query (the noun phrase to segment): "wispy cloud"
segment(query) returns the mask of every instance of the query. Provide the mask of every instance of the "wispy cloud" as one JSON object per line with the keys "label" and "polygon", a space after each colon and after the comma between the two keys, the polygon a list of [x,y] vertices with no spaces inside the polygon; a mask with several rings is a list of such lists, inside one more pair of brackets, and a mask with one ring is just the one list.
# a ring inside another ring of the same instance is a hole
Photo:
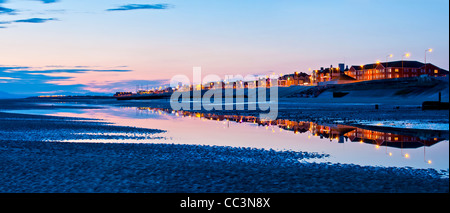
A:
{"label": "wispy cloud", "polygon": [[10,21],[6,21],[0,22],[0,28],[6,28],[8,27],[4,26],[5,24],[18,23],[43,23],[48,21],[57,20],[59,19],[53,18],[31,18],[29,19],[25,19]]}
{"label": "wispy cloud", "polygon": [[[108,84],[114,84],[114,82],[110,82],[102,84],[97,84],[90,82],[92,81],[86,82],[76,80],[81,76],[86,77],[93,75],[101,76],[119,72],[128,72],[132,70],[111,68],[101,69],[89,69],[87,66],[86,69],[63,68],[55,69],[46,69],[29,67],[15,66],[4,66],[0,65],[0,91],[10,92],[13,91],[19,94],[51,93],[57,91],[64,91],[65,94],[76,93],[89,93],[103,91],[106,93],[111,93],[115,87]],[[91,91],[90,88],[94,88]]]}
{"label": "wispy cloud", "polygon": [[36,1],[40,1],[46,4],[59,2],[59,0],[38,0]]}
{"label": "wispy cloud", "polygon": [[4,7],[0,7],[0,15],[6,14],[9,15],[15,15],[17,11],[17,10],[9,8]]}
{"label": "wispy cloud", "polygon": [[126,5],[123,5],[117,8],[108,9],[105,11],[123,11],[132,10],[145,9],[162,10],[171,8],[172,6],[168,4],[130,4]]}
{"label": "wispy cloud", "polygon": [[65,66],[60,66],[54,65],[52,66],[48,66],[46,67],[56,68],[60,68],[58,69],[45,69],[28,67],[14,66],[0,66],[0,74],[5,72],[10,73],[19,73],[34,74],[38,73],[40,74],[61,73],[76,73],[97,72],[129,72],[133,70],[125,69],[87,69],[91,67],[87,66],[74,66],[77,67],[83,67],[86,69],[70,68],[62,68]]}
{"label": "wispy cloud", "polygon": [[137,85],[138,85],[143,88],[157,88],[160,86],[164,86],[164,85],[168,86],[170,81],[169,79],[160,79],[158,80],[127,80],[116,82],[105,82],[107,83],[101,85],[95,84],[87,84],[83,89],[94,92],[101,93],[114,93],[120,91],[133,91],[135,90]]}
{"label": "wispy cloud", "polygon": [[16,22],[21,23],[19,22],[26,23],[43,23],[49,21],[57,20],[59,19],[51,18],[31,18],[29,19],[25,19],[17,20],[13,21]]}

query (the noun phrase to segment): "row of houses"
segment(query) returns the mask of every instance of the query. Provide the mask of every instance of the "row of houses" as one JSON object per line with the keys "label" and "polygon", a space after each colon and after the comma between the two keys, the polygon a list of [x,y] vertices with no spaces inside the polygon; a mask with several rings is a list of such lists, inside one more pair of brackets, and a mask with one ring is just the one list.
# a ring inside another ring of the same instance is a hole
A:
{"label": "row of houses", "polygon": [[311,83],[317,85],[330,83],[331,84],[351,83],[352,82],[387,79],[398,78],[418,77],[424,75],[438,77],[447,76],[449,72],[430,63],[425,64],[417,61],[408,61],[379,62],[362,65],[356,65],[343,69],[343,64],[336,68],[331,67],[326,69],[322,68],[319,70],[313,70],[311,77]]}
{"label": "row of houses", "polygon": [[[448,75],[449,72],[434,65],[429,63],[425,64],[417,61],[405,61],[380,62],[362,65],[356,65],[349,67],[342,63],[335,67],[331,66],[328,68],[321,68],[317,70],[313,70],[311,74],[300,72],[285,75],[281,75],[278,78],[278,86],[281,87],[312,85],[342,84],[355,82],[396,78],[418,77],[424,75],[439,77]],[[216,82],[221,84],[221,88],[231,88],[235,89],[244,88],[253,88],[263,86],[270,87],[272,83],[270,77],[263,78],[256,81],[244,81],[240,80],[232,82]],[[181,85],[175,89],[188,90],[206,90],[213,89],[218,86],[211,82],[201,85]]]}

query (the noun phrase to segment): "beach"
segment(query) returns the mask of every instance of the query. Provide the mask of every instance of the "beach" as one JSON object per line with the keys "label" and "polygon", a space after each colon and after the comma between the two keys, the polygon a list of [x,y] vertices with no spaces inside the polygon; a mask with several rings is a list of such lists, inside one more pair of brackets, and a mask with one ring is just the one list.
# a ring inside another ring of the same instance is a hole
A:
{"label": "beach", "polygon": [[[306,159],[325,158],[327,154],[292,151],[280,151],[222,146],[185,145],[165,143],[153,144],[148,143],[136,144],[127,144],[126,139],[144,139],[149,140],[163,130],[131,127],[123,127],[109,124],[100,120],[8,113],[0,113],[1,138],[0,143],[0,192],[6,193],[33,192],[67,192],[104,193],[112,192],[129,193],[182,193],[218,192],[233,193],[334,193],[358,192],[371,193],[449,193],[449,177],[442,177],[440,172],[432,169],[419,169],[391,167],[363,166],[352,164],[310,163],[302,160]],[[124,139],[124,143],[71,143],[58,141],[65,139],[82,139],[87,132],[117,133],[95,136],[104,139]]]}

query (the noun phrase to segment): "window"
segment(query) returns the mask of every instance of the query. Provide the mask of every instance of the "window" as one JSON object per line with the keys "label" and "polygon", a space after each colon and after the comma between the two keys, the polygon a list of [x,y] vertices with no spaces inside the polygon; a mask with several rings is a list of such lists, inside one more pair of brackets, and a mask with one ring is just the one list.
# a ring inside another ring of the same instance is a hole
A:
{"label": "window", "polygon": [[438,74],[438,70],[434,70],[434,73],[437,74]]}
{"label": "window", "polygon": [[395,72],[399,72],[399,69],[395,69]]}

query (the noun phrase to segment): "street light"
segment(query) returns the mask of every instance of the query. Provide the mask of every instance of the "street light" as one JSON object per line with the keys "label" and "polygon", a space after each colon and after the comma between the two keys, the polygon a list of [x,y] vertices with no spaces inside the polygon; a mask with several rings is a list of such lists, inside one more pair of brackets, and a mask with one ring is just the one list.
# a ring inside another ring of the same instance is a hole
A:
{"label": "street light", "polygon": [[[362,78],[364,75],[364,65],[360,65],[361,69],[360,73],[358,75],[358,71],[356,71],[355,76],[356,79],[357,77],[357,80],[362,80],[364,78]],[[359,75],[359,79],[358,78]]]}
{"label": "street light", "polygon": [[430,47],[429,49],[425,50],[425,55],[424,53],[425,57],[425,74],[427,71],[426,67],[427,69],[427,64],[426,60],[427,52],[431,52],[430,53],[433,51]]}
{"label": "street light", "polygon": [[[371,72],[370,70],[371,74],[371,79],[369,80],[373,80],[374,70],[376,70],[376,66],[375,68],[372,68]],[[376,63],[378,65],[381,63],[380,60],[377,60]]]}
{"label": "street light", "polygon": [[403,63],[404,57],[408,57],[406,58],[410,57],[410,53],[404,53],[406,54],[402,55],[402,73],[404,73],[404,68]]}

